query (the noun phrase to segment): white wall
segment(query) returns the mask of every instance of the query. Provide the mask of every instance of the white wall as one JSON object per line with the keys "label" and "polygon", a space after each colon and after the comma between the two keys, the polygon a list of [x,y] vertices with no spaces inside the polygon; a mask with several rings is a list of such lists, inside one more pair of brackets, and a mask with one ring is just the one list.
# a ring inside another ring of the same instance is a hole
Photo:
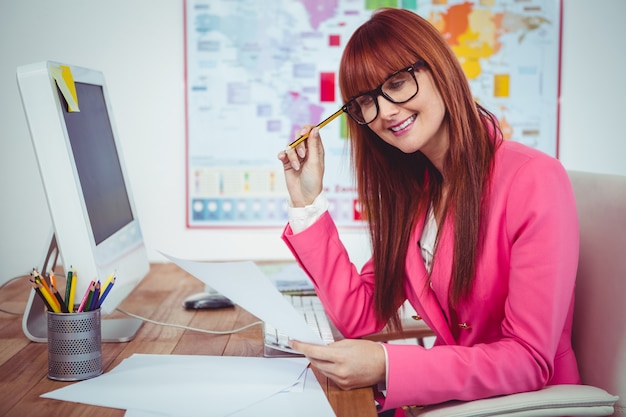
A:
{"label": "white wall", "polygon": [[[184,77],[183,0],[0,0],[0,190],[0,274],[11,274],[16,264],[37,265],[51,227],[15,80],[16,66],[39,61],[53,60],[102,70],[106,76],[135,198],[151,260],[162,260],[156,249],[185,257],[209,260],[234,259],[288,259],[290,255],[279,238],[280,229],[250,231],[224,230],[190,230],[185,227]],[[623,76],[626,60],[623,52],[622,16],[626,15],[626,0],[565,0],[564,11],[560,156],[565,168],[625,175],[626,135],[620,125],[625,109],[620,100],[626,96],[626,80]],[[367,258],[369,246],[364,232],[343,232],[344,240],[356,263],[360,264]]]}
{"label": "white wall", "polygon": [[622,122],[626,121],[624,100],[626,99],[626,58],[623,44],[626,39],[623,17],[626,13],[626,0],[564,0],[564,10],[562,68],[560,158],[567,169],[614,174],[626,175],[626,131]]}

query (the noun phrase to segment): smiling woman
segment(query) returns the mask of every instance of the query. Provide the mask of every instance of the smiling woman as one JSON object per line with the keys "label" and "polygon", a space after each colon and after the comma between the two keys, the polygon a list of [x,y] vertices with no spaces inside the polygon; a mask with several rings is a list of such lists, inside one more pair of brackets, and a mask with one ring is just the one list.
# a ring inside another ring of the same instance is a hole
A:
{"label": "smiling woman", "polygon": [[[309,139],[277,155],[283,164],[291,205],[283,238],[302,268],[309,274],[328,315],[347,340],[323,347],[294,342],[294,347],[305,354],[318,369],[345,389],[385,383],[387,396],[380,398],[381,411],[409,405],[424,405],[457,399],[469,400],[538,389],[559,383],[576,384],[580,382],[571,342],[572,301],[578,250],[578,227],[573,193],[567,174],[557,159],[516,142],[504,141],[496,116],[475,102],[461,66],[443,37],[430,23],[409,10],[381,9],[355,31],[346,46],[341,60],[339,81],[349,123],[351,154],[358,195],[368,225],[373,251],[371,258],[360,271],[351,263],[328,209],[329,203],[323,192],[324,154],[319,128],[303,127],[299,134],[309,134]],[[400,329],[399,308],[406,300],[438,337],[430,350],[417,345],[380,344],[358,338],[378,331],[385,326]]]}

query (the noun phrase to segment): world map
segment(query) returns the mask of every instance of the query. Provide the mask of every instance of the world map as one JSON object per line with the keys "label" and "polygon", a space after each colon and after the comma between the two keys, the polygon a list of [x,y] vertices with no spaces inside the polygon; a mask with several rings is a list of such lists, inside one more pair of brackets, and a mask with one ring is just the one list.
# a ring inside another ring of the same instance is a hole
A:
{"label": "world map", "polygon": [[[344,46],[355,29],[379,7],[400,7],[412,10],[429,20],[442,34],[460,61],[476,100],[498,117],[506,138],[522,142],[553,155],[557,153],[560,34],[560,2],[556,0],[431,0],[277,0],[270,2],[251,0],[186,0],[185,7],[187,125],[187,223],[189,227],[234,226],[281,226],[286,220],[286,192],[281,167],[276,158],[277,152],[293,139],[301,125],[318,123],[342,105],[337,83],[338,66]],[[331,214],[340,226],[362,226],[350,171],[345,115],[322,130],[326,153],[325,191],[331,202]]]}

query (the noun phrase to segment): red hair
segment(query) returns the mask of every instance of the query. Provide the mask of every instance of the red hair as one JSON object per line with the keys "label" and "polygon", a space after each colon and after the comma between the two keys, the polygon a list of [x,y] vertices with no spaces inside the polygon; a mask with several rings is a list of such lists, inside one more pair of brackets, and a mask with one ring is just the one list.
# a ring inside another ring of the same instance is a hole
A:
{"label": "red hair", "polygon": [[344,102],[359,94],[370,90],[382,82],[388,75],[421,59],[427,64],[423,70],[429,71],[445,106],[446,112],[443,122],[448,125],[449,147],[443,164],[449,191],[445,204],[442,199],[443,176],[421,152],[406,154],[380,139],[369,127],[360,125],[349,119],[352,164],[357,184],[358,196],[368,222],[372,245],[375,274],[374,304],[378,319],[399,327],[398,309],[405,298],[405,262],[410,238],[418,219],[423,218],[431,205],[444,213],[443,220],[450,213],[454,222],[454,251],[449,299],[452,306],[469,293],[474,277],[477,256],[480,250],[481,220],[488,210],[483,202],[495,148],[493,136],[499,129],[494,116],[474,101],[467,81],[458,60],[439,32],[427,21],[411,11],[400,9],[381,9],[355,31],[346,46],[341,60],[339,82]]}

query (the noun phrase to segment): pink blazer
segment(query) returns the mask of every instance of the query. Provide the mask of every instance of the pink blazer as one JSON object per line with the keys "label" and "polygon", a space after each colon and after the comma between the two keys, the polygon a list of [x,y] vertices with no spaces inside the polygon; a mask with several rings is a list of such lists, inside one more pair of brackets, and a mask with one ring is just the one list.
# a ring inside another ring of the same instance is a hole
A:
{"label": "pink blazer", "polygon": [[[571,345],[573,295],[579,248],[578,224],[574,196],[567,173],[556,159],[518,143],[506,141],[497,150],[491,187],[490,208],[483,251],[478,261],[475,284],[469,298],[457,307],[455,323],[447,324],[451,316],[445,301],[449,286],[453,243],[453,226],[451,220],[445,223],[431,275],[432,288],[427,285],[427,272],[417,244],[425,224],[419,223],[414,230],[406,260],[406,293],[409,302],[437,335],[435,346],[429,349],[414,345],[387,344],[388,360],[387,392],[384,410],[406,405],[426,405],[455,399],[468,400],[539,389],[547,385],[563,383],[580,383],[576,360]],[[330,318],[345,337],[354,338],[379,331],[384,324],[375,321],[372,307],[373,271],[371,259],[359,272],[351,262],[329,214],[325,213],[316,223],[304,231],[294,235],[289,227],[284,230],[283,238],[301,266],[310,276]]]}

